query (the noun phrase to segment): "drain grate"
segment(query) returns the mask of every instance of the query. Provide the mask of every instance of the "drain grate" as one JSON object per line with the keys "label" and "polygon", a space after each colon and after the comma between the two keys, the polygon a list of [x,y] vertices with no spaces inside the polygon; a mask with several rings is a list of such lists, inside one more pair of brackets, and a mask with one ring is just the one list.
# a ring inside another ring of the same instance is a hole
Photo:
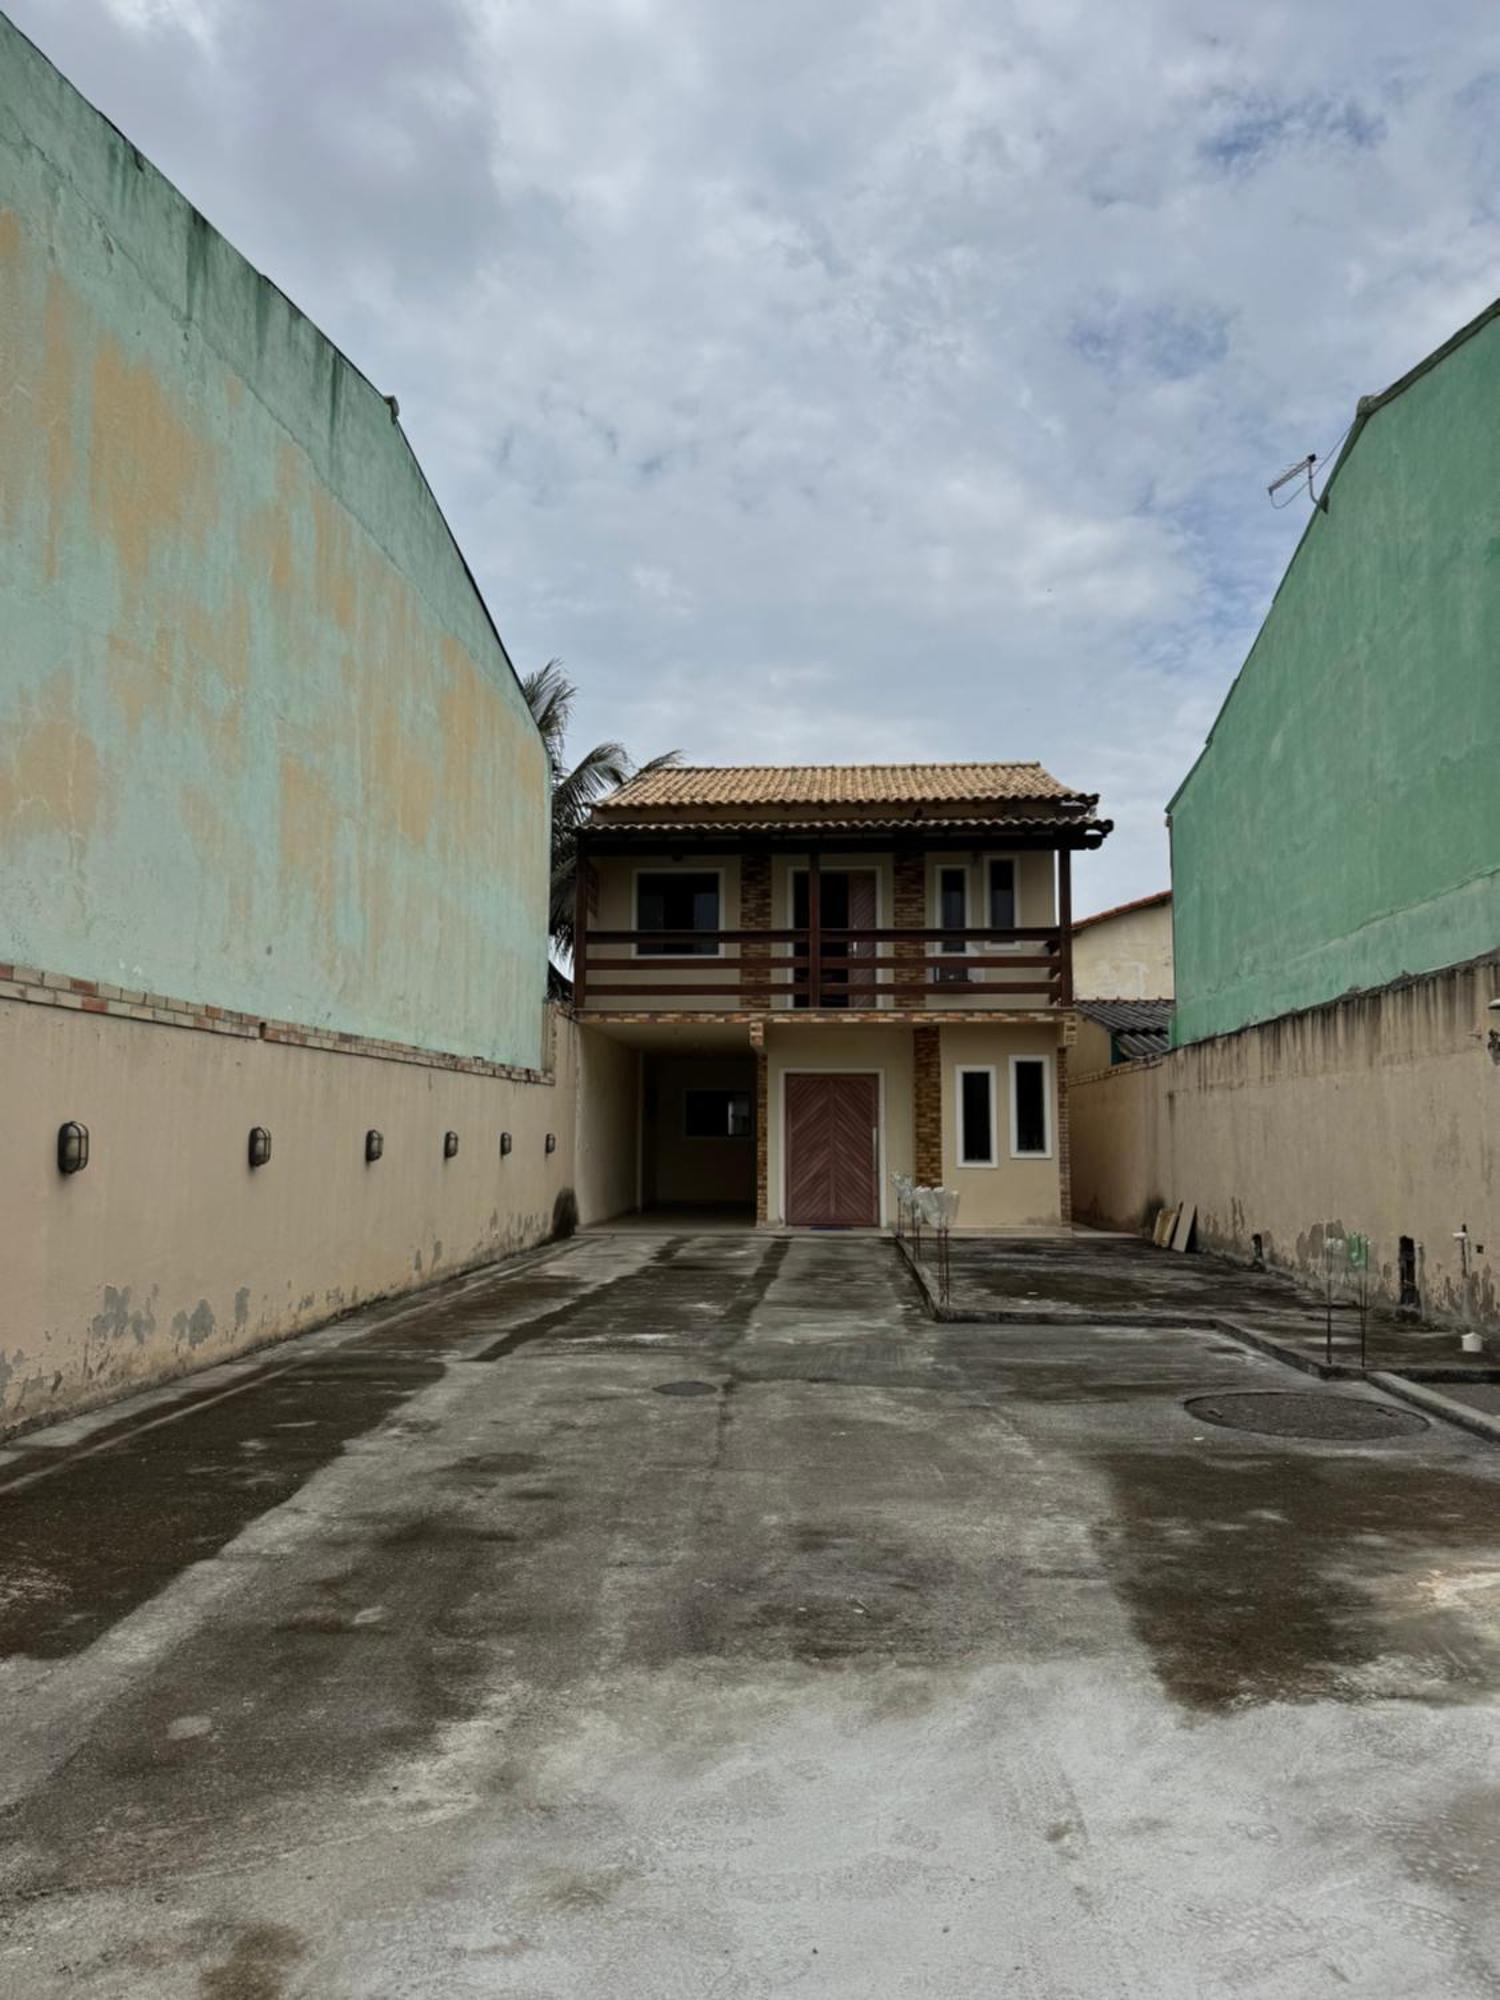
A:
{"label": "drain grate", "polygon": [[1333,1394],[1285,1392],[1241,1392],[1191,1397],[1183,1406],[1196,1418],[1222,1426],[1278,1436],[1322,1440],[1374,1441],[1415,1434],[1428,1428],[1425,1418],[1369,1401]]}
{"label": "drain grate", "polygon": [[688,1379],[672,1381],[661,1384],[653,1385],[654,1393],[667,1396],[685,1397],[713,1395],[717,1393],[716,1385],[705,1381]]}

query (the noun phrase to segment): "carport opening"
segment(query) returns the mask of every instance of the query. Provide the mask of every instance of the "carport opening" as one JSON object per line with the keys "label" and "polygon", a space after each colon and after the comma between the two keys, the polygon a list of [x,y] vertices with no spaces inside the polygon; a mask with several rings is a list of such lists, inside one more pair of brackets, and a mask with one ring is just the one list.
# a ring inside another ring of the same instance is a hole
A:
{"label": "carport opening", "polygon": [[643,1054],[641,1114],[641,1193],[643,1210],[652,1215],[671,1212],[708,1219],[754,1221],[756,1184],[755,1067],[753,1054],[730,1051],[706,1051],[688,1054],[648,1051]]}

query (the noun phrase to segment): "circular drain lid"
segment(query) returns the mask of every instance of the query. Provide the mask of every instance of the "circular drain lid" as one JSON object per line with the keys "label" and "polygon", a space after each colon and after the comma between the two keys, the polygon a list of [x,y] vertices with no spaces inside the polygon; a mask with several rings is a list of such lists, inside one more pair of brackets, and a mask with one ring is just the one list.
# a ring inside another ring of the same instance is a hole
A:
{"label": "circular drain lid", "polygon": [[1427,1428],[1426,1418],[1376,1403],[1339,1395],[1286,1392],[1240,1392],[1188,1398],[1184,1406],[1194,1417],[1219,1425],[1277,1436],[1323,1440],[1373,1441],[1414,1434]]}
{"label": "circular drain lid", "polygon": [[654,1392],[661,1395],[683,1397],[714,1395],[718,1392],[715,1384],[699,1380],[677,1380],[653,1386]]}

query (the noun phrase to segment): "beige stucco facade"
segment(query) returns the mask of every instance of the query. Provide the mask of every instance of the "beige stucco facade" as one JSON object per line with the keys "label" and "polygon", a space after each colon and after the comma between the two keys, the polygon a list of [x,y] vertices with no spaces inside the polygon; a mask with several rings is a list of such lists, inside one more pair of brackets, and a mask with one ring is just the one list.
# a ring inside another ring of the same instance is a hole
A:
{"label": "beige stucco facade", "polygon": [[788,1024],[768,1027],[766,1038],[770,1122],[768,1136],[768,1221],[778,1227],[785,1218],[786,1186],[784,1130],[785,1080],[791,1071],[839,1071],[872,1072],[880,1078],[880,1165],[879,1182],[882,1224],[890,1221],[890,1174],[914,1172],[912,1037],[903,1026],[878,1024]]}
{"label": "beige stucco facade", "polygon": [[[958,1228],[989,1229],[1058,1225],[1062,1218],[1063,1184],[1058,1092],[1059,1028],[1048,1026],[997,1025],[944,1027],[940,1039],[943,1173],[941,1182],[959,1194]],[[1047,1066],[1047,1150],[1045,1156],[1019,1157],[1013,1144],[1012,1063],[1019,1056],[1045,1059]],[[994,1112],[993,1165],[965,1165],[961,1159],[958,1078],[962,1069],[988,1070],[992,1079]]]}
{"label": "beige stucco facade", "polygon": [[1172,906],[1170,894],[1079,921],[1073,932],[1074,991],[1079,998],[1166,999],[1174,995]]}
{"label": "beige stucco facade", "polygon": [[1500,1323],[1500,1229],[1495,1136],[1500,1115],[1500,1044],[1488,1006],[1500,991],[1500,964],[1486,960],[1407,981],[1079,1080],[1071,1092],[1074,1195],[1078,1216],[1104,1225],[1136,1229],[1161,1203],[1195,1203],[1202,1245],[1249,1258],[1258,1235],[1266,1262],[1313,1279],[1320,1273],[1325,1231],[1368,1236],[1373,1274],[1384,1298],[1398,1300],[1401,1238],[1413,1241],[1422,1309],[1436,1318]]}
{"label": "beige stucco facade", "polygon": [[[734,930],[743,926],[740,855],[706,849],[701,854],[603,855],[593,862],[588,925],[591,940],[589,990],[601,1004],[616,1009],[654,1005],[670,1011],[723,1010],[724,998],[707,992],[698,998],[691,989],[729,982],[739,976],[718,962],[742,949],[733,945],[693,966],[660,971],[630,943],[595,941],[595,934],[639,929],[639,877],[670,873],[715,875],[719,885],[721,930]],[[942,921],[938,882],[943,869],[961,868],[966,876],[970,925],[983,924],[986,866],[991,859],[1012,861],[1015,872],[1015,925],[1041,927],[1056,921],[1055,861],[1051,852],[1018,851],[995,845],[967,851],[931,853],[922,862],[925,904],[920,920],[935,928]],[[858,849],[820,853],[819,864],[824,875],[868,871],[875,877],[875,928],[896,923],[894,864],[891,854]],[[767,929],[792,929],[796,879],[807,871],[808,855],[794,851],[774,854],[770,861],[771,901]],[[951,991],[934,986],[923,1006],[939,1011],[960,1011],[973,1004],[975,989],[994,987],[1035,972],[1035,968],[975,968]],[[793,995],[776,989],[786,984],[787,945],[773,944],[765,948],[771,966],[770,1005],[774,1011],[794,1011]],[[896,997],[883,991],[902,976],[893,968],[872,970],[867,1004],[886,1010],[896,1007]],[[1022,1012],[1038,1004],[1034,995],[987,992],[984,1005]],[[627,993],[606,994],[609,984],[626,985]],[[971,952],[1000,949],[974,944]],[[605,967],[600,961],[606,955],[617,962]]]}

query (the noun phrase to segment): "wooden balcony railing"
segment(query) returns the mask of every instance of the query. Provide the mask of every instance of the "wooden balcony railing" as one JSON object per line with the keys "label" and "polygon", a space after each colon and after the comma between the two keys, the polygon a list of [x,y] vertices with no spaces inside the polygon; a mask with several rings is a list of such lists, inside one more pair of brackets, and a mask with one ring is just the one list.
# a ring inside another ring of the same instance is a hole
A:
{"label": "wooden balcony railing", "polygon": [[604,1011],[672,1011],[689,1003],[697,1011],[754,1011],[777,1007],[844,1010],[891,1005],[912,1008],[936,999],[961,1000],[965,1009],[1016,1005],[1014,996],[1028,996],[1039,1006],[1071,1006],[1071,964],[1065,932],[1057,925],[996,930],[976,928],[701,930],[586,930],[578,940],[574,970],[574,1007]]}

